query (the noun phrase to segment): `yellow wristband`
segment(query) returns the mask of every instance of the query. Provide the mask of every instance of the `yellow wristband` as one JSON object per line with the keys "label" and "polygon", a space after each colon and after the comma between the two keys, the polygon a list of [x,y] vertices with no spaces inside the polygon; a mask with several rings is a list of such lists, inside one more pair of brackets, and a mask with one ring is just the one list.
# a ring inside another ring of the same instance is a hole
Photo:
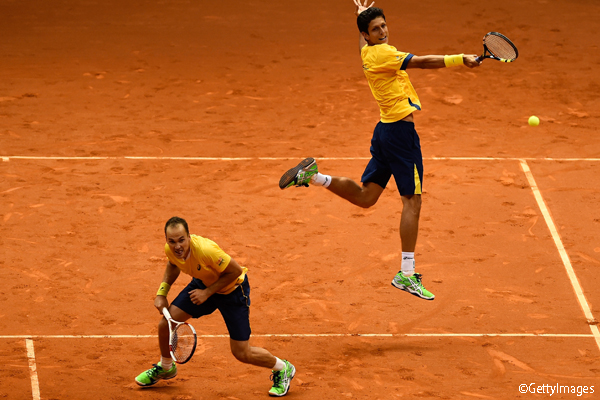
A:
{"label": "yellow wristband", "polygon": [[446,67],[451,67],[460,65],[464,65],[463,56],[465,54],[459,54],[455,55],[445,55],[444,58],[444,62]]}
{"label": "yellow wristband", "polygon": [[165,282],[162,282],[159,289],[157,293],[157,296],[164,296],[166,297],[170,289],[170,287],[172,286]]}

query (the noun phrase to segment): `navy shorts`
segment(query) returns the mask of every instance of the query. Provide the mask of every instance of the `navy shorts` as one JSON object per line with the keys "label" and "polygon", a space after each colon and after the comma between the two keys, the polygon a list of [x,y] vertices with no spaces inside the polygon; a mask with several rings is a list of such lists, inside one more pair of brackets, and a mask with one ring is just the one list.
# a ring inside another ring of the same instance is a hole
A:
{"label": "navy shorts", "polygon": [[378,123],[374,131],[370,151],[372,156],[361,178],[362,183],[373,182],[384,188],[393,174],[400,195],[422,194],[423,172],[423,163],[419,137],[412,122],[398,121],[393,123]]}
{"label": "navy shorts", "polygon": [[193,304],[191,300],[188,292],[195,289],[205,289],[206,287],[201,280],[194,278],[180,293],[171,304],[174,305],[195,318],[211,314],[218,308],[226,324],[231,339],[238,341],[245,341],[249,340],[251,333],[249,318],[250,296],[250,289],[247,274],[242,284],[237,287],[234,291],[228,294],[214,294],[208,298],[208,300],[200,305]]}

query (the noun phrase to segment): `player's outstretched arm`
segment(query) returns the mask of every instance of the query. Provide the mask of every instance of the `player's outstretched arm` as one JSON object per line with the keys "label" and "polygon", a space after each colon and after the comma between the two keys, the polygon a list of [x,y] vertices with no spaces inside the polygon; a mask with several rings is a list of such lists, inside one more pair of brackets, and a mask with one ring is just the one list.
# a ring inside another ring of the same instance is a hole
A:
{"label": "player's outstretched arm", "polygon": [[[358,18],[358,15],[367,9],[373,6],[375,2],[373,1],[368,7],[367,4],[368,0],[364,0],[364,4],[361,4],[360,0],[353,0],[356,7],[355,10],[355,14]],[[367,44],[367,42],[364,38],[362,33],[359,33],[359,53],[363,47]]]}
{"label": "player's outstretched arm", "polygon": [[437,69],[460,65],[464,65],[470,68],[478,67],[482,63],[477,60],[477,55],[466,55],[460,54],[458,55],[445,56],[439,55],[413,56],[408,63],[406,68],[431,69]]}

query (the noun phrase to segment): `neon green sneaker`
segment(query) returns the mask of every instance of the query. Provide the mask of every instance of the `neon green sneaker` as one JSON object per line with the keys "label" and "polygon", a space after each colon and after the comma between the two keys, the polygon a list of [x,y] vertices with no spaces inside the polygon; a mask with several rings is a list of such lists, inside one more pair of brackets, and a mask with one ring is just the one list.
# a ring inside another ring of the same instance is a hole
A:
{"label": "neon green sneaker", "polygon": [[143,372],[135,378],[136,383],[141,386],[149,386],[153,385],[162,379],[166,379],[165,380],[174,378],[177,374],[177,368],[175,362],[170,370],[164,370],[160,364],[160,362],[157,364],[153,364],[152,368],[148,370]]}
{"label": "neon green sneaker", "polygon": [[393,286],[397,288],[408,292],[423,299],[428,300],[434,300],[435,296],[424,287],[421,281],[422,275],[417,273],[416,273],[409,277],[404,276],[400,270],[395,276],[391,282]]}
{"label": "neon green sneaker", "polygon": [[272,371],[271,380],[273,381],[273,385],[269,392],[270,396],[280,397],[285,396],[288,392],[290,387],[291,381],[295,375],[296,370],[292,364],[285,360],[283,360],[286,366],[282,371]]}
{"label": "neon green sneaker", "polygon": [[294,186],[304,186],[308,187],[308,185],[312,176],[318,173],[318,169],[316,161],[312,158],[306,158],[299,163],[296,167],[292,168],[285,173],[284,173],[279,182],[280,189],[283,189]]}

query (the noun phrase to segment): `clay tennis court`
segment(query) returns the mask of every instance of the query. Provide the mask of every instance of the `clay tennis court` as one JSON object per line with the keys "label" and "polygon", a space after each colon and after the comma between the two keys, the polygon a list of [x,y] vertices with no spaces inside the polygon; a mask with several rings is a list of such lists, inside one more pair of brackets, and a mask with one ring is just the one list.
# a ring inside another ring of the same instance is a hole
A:
{"label": "clay tennis court", "polygon": [[[174,214],[189,220],[191,232],[213,239],[248,270],[252,289],[251,342],[293,362],[298,371],[287,397],[301,399],[521,399],[549,397],[549,393],[519,393],[519,387],[563,386],[588,392],[552,394],[552,399],[596,398],[600,390],[600,335],[596,323],[600,301],[600,175],[598,19],[600,4],[590,0],[484,3],[468,1],[376,2],[386,13],[392,46],[414,54],[482,53],[481,36],[492,30],[506,34],[519,47],[519,59],[510,65],[488,60],[479,69],[409,70],[409,74],[424,106],[415,118],[425,157],[424,195],[416,267],[437,299],[428,303],[389,285],[400,264],[399,222],[402,202],[392,181],[376,206],[363,211],[320,188],[278,189],[280,175],[304,157],[315,156],[323,173],[359,178],[369,158],[369,141],[379,113],[361,69],[352,1],[111,1],[3,1],[0,5],[0,199],[0,280],[0,399],[267,399],[269,371],[239,363],[231,356],[226,328],[218,313],[192,322],[201,338],[195,356],[174,379],[143,389],[134,384],[135,376],[159,360],[156,335],[159,315],[152,303],[165,266],[163,225]],[[171,290],[177,294],[189,280],[182,275]],[[529,115],[540,116],[540,127],[527,126]]]}

